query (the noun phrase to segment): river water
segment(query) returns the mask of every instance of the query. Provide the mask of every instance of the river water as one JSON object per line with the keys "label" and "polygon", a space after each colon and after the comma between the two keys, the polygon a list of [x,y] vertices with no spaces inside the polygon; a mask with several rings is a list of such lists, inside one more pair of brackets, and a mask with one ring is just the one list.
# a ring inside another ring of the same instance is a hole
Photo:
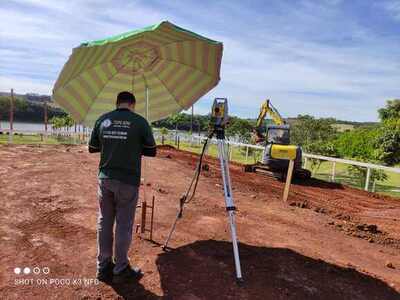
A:
{"label": "river water", "polygon": [[[14,131],[21,131],[38,132],[45,131],[45,124],[43,123],[33,123],[17,122],[13,122],[13,127]],[[10,129],[10,125],[8,121],[0,121],[0,129],[6,130],[5,129]],[[77,130],[78,132],[82,132],[82,126],[78,125],[77,126]],[[52,131],[52,127],[51,124],[48,124],[48,131]],[[75,131],[75,127],[71,127],[68,131],[72,132]],[[67,131],[66,128],[63,128],[62,131]]]}

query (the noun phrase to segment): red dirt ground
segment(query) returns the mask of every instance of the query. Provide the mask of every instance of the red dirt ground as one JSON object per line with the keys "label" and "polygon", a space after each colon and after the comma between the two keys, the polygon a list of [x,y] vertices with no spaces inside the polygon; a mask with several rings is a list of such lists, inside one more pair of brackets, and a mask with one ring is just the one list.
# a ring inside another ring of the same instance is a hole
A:
{"label": "red dirt ground", "polygon": [[[283,184],[262,175],[242,172],[240,164],[230,166],[235,203],[238,207],[237,224],[245,283],[241,287],[235,283],[233,260],[218,163],[209,157],[205,162],[211,167],[201,175],[196,199],[186,206],[183,218],[179,222],[170,244],[171,250],[165,253],[159,247],[164,241],[177,212],[178,200],[192,178],[197,157],[189,153],[168,149],[160,149],[158,158],[148,159],[146,173],[149,184],[146,194],[156,196],[154,243],[145,239],[149,235],[135,237],[130,253],[131,262],[141,267],[146,274],[140,282],[116,286],[93,282],[95,275],[97,202],[96,195],[98,155],[87,154],[85,147],[57,146],[0,146],[0,299],[275,299],[400,299],[400,200],[377,195],[335,184],[314,180],[293,184],[287,204],[280,202]],[[50,274],[14,275],[15,267],[49,268]],[[135,224],[141,220],[139,208]]]}

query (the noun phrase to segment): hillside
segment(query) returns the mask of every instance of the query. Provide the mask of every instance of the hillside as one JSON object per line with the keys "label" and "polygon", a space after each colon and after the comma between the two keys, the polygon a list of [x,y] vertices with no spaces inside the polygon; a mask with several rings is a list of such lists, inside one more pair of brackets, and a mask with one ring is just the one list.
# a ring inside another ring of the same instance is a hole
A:
{"label": "hillside", "polygon": [[[37,96],[30,94],[25,95],[15,95],[14,112],[14,121],[25,122],[44,122],[44,102],[46,101],[48,104],[48,120],[55,116],[63,116],[67,114],[60,108],[55,105],[51,102],[47,102],[51,100],[49,96]],[[9,119],[10,103],[10,96],[5,93],[0,93],[0,120],[6,121]]]}

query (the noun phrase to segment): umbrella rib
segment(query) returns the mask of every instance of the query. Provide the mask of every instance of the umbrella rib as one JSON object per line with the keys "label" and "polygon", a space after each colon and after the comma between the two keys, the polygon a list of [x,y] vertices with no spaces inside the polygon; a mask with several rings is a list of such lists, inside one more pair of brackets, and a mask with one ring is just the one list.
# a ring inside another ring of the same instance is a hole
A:
{"label": "umbrella rib", "polygon": [[[213,75],[212,75],[207,72],[205,72],[201,70],[197,69],[194,67],[190,65],[182,63],[173,60],[163,59],[165,58],[160,58],[160,60],[164,60],[176,63],[181,65],[185,65],[187,67],[198,71],[201,73],[205,74],[206,76],[213,77]],[[168,88],[164,81],[151,70],[150,71],[163,85],[170,94],[174,96],[174,99],[177,99],[177,96],[173,93]],[[185,109],[181,104],[175,101],[182,109]]]}
{"label": "umbrella rib", "polygon": [[[176,101],[177,97],[168,87],[162,79],[152,70],[149,71],[162,83],[162,84],[169,93],[173,96],[176,103],[178,105],[183,109],[186,109],[180,103]],[[160,60],[164,60],[187,66],[187,67],[192,69],[197,70],[202,73],[206,75],[206,76],[213,77],[213,75],[212,75],[207,72],[200,71],[200,70],[193,67],[193,66],[182,63],[176,62],[178,61],[169,60],[162,58],[160,58]]]}
{"label": "umbrella rib", "polygon": [[164,87],[169,93],[170,94],[173,96],[173,100],[175,101],[177,105],[181,107],[183,110],[184,108],[181,104],[176,101],[177,98],[175,94],[171,92],[163,80],[156,75],[153,71],[150,71],[161,83]]}
{"label": "umbrella rib", "polygon": [[[99,94],[101,94],[104,89],[107,85],[115,76],[119,74],[119,69],[115,69],[117,70],[107,81],[95,96],[94,98],[93,96],[93,100],[92,102],[88,108],[86,112],[86,116],[87,116],[93,106],[96,101],[97,98]],[[129,65],[129,61],[121,67],[122,68],[124,68],[128,63]],[[66,85],[62,87],[63,88],[65,88]],[[108,62],[106,63],[110,63],[112,62]],[[88,68],[85,72],[87,72]],[[70,83],[72,80],[68,82]],[[81,75],[83,73],[82,71]],[[82,122],[84,120],[83,118]],[[97,66],[99,66],[98,64]]]}
{"label": "umbrella rib", "polygon": [[178,64],[186,66],[196,70],[199,70],[200,72],[212,77],[215,75],[201,69],[198,69],[191,65],[181,62],[171,59],[163,58],[160,57],[160,60],[165,60],[169,62],[173,62]]}
{"label": "umbrella rib", "polygon": [[112,75],[104,85],[99,91],[93,99],[93,100],[88,109],[86,113],[86,117],[88,115],[98,96],[104,89],[107,85],[118,73],[118,71],[113,75]]}
{"label": "umbrella rib", "polygon": [[[108,64],[112,64],[111,60],[103,63],[97,64],[91,67],[84,70],[72,78],[68,79],[68,81],[63,85],[58,88],[57,89],[57,90],[63,88],[64,88],[68,85],[73,81],[75,80],[84,73],[97,67]],[[113,77],[112,75],[111,79]]]}

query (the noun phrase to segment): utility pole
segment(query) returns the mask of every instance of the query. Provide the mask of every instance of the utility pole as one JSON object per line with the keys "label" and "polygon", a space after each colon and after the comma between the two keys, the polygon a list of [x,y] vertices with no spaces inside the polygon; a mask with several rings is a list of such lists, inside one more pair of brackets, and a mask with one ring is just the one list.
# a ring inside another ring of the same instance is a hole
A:
{"label": "utility pole", "polygon": [[13,140],[13,129],[14,111],[14,92],[12,88],[11,90],[10,104],[9,121],[10,125],[9,136],[9,143],[11,144]]}
{"label": "utility pole", "polygon": [[44,120],[45,128],[45,132],[47,135],[48,127],[48,115],[47,102],[45,99],[44,104]]}

